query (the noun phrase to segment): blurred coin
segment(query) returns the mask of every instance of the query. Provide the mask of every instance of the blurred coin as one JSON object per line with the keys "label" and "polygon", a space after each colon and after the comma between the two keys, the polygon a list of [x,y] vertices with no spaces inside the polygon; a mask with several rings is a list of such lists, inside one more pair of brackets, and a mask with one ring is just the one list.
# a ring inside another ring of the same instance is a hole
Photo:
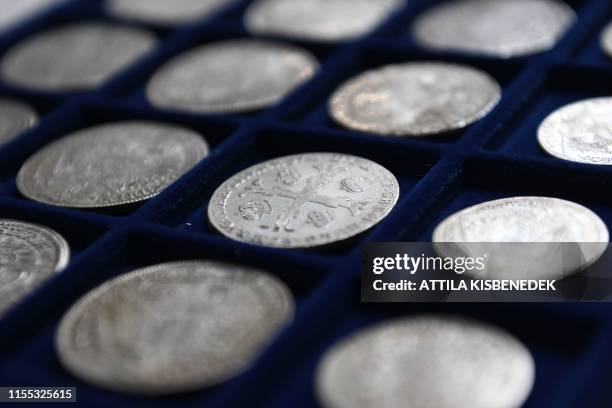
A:
{"label": "blurred coin", "polygon": [[350,129],[384,135],[421,137],[441,134],[464,128],[485,116],[498,102],[501,96],[501,88],[497,81],[485,72],[470,67],[453,64],[430,62],[411,63],[391,65],[367,71],[349,80],[336,91],[330,101],[329,108],[331,116],[341,125]]}
{"label": "blurred coin", "polygon": [[103,387],[119,391],[146,394],[161,394],[192,390],[226,381],[247,369],[262,350],[293,317],[294,303],[290,290],[277,278],[259,270],[214,261],[192,261],[161,264],[138,270],[115,278],[90,292],[73,305],[61,321],[56,338],[57,353],[64,367],[80,378]]}
{"label": "blurred coin", "polygon": [[45,11],[65,0],[0,0],[0,32],[11,28],[16,25]]}
{"label": "blurred coin", "polygon": [[535,369],[533,359],[528,349],[514,337],[500,328],[484,323],[460,317],[448,316],[418,316],[392,320],[362,330],[339,342],[326,353],[318,367],[316,381],[317,394],[322,405],[329,408],[395,407],[432,408],[468,407],[473,408],[505,408],[521,406],[528,396],[534,383]]}
{"label": "blurred coin", "polygon": [[236,0],[175,0],[171,1],[165,0],[107,0],[107,8],[111,14],[121,17],[152,23],[167,25],[176,25],[193,22],[207,17],[215,13],[224,7],[236,2]]}
{"label": "blurred coin", "polygon": [[12,85],[43,91],[58,92],[83,91],[96,88],[143,56],[154,47],[156,40],[153,34],[145,30],[101,23],[90,22],[67,25],[45,31],[27,38],[9,50],[0,61],[0,72],[3,80]]}
{"label": "blurred coin", "polygon": [[208,149],[206,142],[198,133],[176,126],[143,121],[139,122],[120,122],[101,125],[76,132],[52,143],[33,155],[22,167],[17,178],[17,185],[21,193],[30,199],[44,203],[66,207],[85,208],[101,208],[133,203],[148,199],[156,195],[186,172],[207,155]]}
{"label": "blurred coin", "polygon": [[0,219],[0,316],[16,303],[52,276],[66,267],[69,259],[69,248],[67,243],[59,234],[48,228],[37,225],[14,220]]}
{"label": "blurred coin", "polygon": [[552,113],[543,121],[538,130],[538,140],[542,148],[552,156],[565,160],[582,163],[604,165],[612,165],[612,97],[603,97],[584,100],[572,103],[561,108]]}
{"label": "blurred coin", "polygon": [[15,100],[0,98],[0,146],[10,141],[25,131],[35,126],[38,121],[38,116],[35,110],[24,104]]}
{"label": "blurred coin", "polygon": [[298,86],[313,76],[318,67],[317,59],[305,50],[291,45],[246,39],[238,39],[219,42],[197,48],[179,56],[164,65],[147,84],[147,98],[156,107],[203,113],[225,113],[256,110],[276,104]]}
{"label": "blurred coin", "polygon": [[600,39],[600,44],[603,51],[609,58],[612,58],[612,23],[608,23],[602,32]]}
{"label": "blurred coin", "polygon": [[273,247],[294,248],[314,247],[348,239],[371,228],[387,216],[396,203],[399,195],[399,185],[393,174],[378,164],[364,158],[334,153],[307,153],[278,158],[261,163],[240,172],[229,179],[216,190],[209,203],[208,216],[213,226],[230,238],[248,243]]}
{"label": "blurred coin", "polygon": [[245,17],[245,24],[250,33],[264,35],[273,35],[319,41],[339,41],[351,39],[365,35],[377,27],[391,14],[405,4],[403,0],[256,0],[247,10]]}
{"label": "blurred coin", "polygon": [[564,2],[553,0],[453,0],[433,7],[418,17],[413,27],[413,34],[416,42],[427,48],[474,53],[503,58],[518,57],[545,51],[553,47],[576,19],[575,12]]}

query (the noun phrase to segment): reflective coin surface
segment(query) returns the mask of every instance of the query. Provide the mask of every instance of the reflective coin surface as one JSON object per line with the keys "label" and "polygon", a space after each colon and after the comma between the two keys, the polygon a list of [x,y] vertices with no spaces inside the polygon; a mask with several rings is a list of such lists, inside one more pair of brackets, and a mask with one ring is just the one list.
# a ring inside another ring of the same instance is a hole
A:
{"label": "reflective coin surface", "polygon": [[306,50],[290,45],[246,39],[219,42],[197,48],[175,58],[162,67],[148,83],[146,93],[149,100],[155,107],[203,113],[227,113],[258,110],[276,104],[298,86],[313,76],[318,67],[318,61]]}
{"label": "reflective coin surface", "polygon": [[602,32],[600,39],[600,44],[603,51],[609,58],[612,58],[612,23],[609,23],[604,29]]}
{"label": "reflective coin surface", "polygon": [[38,14],[43,12],[56,5],[60,4],[63,0],[0,0],[0,10],[2,11],[0,14],[0,31],[4,31],[13,27]]}
{"label": "reflective coin surface", "polygon": [[465,52],[503,58],[519,57],[545,51],[553,47],[575,21],[576,16],[572,9],[562,1],[552,0],[453,0],[431,8],[418,17],[413,27],[413,35],[416,42],[427,48]]}
{"label": "reflective coin surface", "polygon": [[66,267],[69,260],[69,248],[67,243],[59,234],[48,228],[37,225],[14,220],[0,219],[0,316],[5,313],[8,309],[52,276]]}
{"label": "reflective coin surface", "polygon": [[56,346],[59,358],[64,367],[80,378],[103,387],[119,391],[144,394],[161,394],[192,390],[226,381],[247,369],[262,350],[293,317],[294,303],[291,292],[280,280],[262,271],[225,263],[209,261],[190,261],[157,265],[135,271],[115,278],[90,292],[73,305],[61,321],[56,338]]}
{"label": "reflective coin surface", "polygon": [[367,71],[349,80],[336,91],[329,102],[329,110],[333,119],[341,125],[354,130],[390,136],[424,137],[446,133],[463,128],[482,118],[495,107],[501,96],[501,88],[497,81],[485,72],[470,67],[453,64],[431,62],[390,65]]}
{"label": "reflective coin surface", "polygon": [[552,156],[565,160],[582,163],[602,165],[612,165],[612,118],[610,114],[612,110],[612,97],[603,97],[584,100],[572,103],[561,108],[552,113],[543,121],[538,130],[538,140],[541,147]]}
{"label": "reflective coin surface", "polygon": [[503,330],[488,324],[460,317],[425,315],[391,320],[362,330],[339,342],[326,353],[318,367],[316,381],[317,394],[323,406],[329,408],[403,407],[420,408],[443,408],[460,407],[483,408],[508,408],[521,406],[528,396],[534,383],[535,371],[534,361],[528,349],[518,340]]}
{"label": "reflective coin surface", "polygon": [[17,178],[17,187],[24,196],[43,203],[66,207],[83,208],[96,208],[109,207],[139,202],[153,197],[186,172],[207,155],[208,147],[202,136],[186,128],[151,122],[120,122],[101,125],[76,132],[52,143],[33,155],[22,167]]}
{"label": "reflective coin surface", "polygon": [[404,0],[256,0],[247,10],[245,17],[245,25],[252,34],[272,35],[311,40],[336,42],[351,39],[365,35],[377,27],[390,15],[404,5]]}
{"label": "reflective coin surface", "polygon": [[0,146],[12,140],[25,131],[35,126],[38,121],[38,115],[34,109],[29,106],[17,101],[8,99],[0,98]]}
{"label": "reflective coin surface", "polygon": [[384,218],[396,204],[399,194],[399,185],[393,174],[383,167],[369,160],[354,156],[332,153],[306,153],[278,158],[261,163],[240,172],[221,185],[214,193],[208,208],[208,217],[213,226],[223,234],[235,240],[265,246],[291,248],[313,247],[345,240],[371,228]]}
{"label": "reflective coin surface", "polygon": [[236,2],[236,0],[175,0],[171,1],[165,0],[107,0],[107,8],[110,13],[116,16],[151,23],[166,25],[178,25],[184,23],[188,23],[203,19],[219,11],[224,7]]}
{"label": "reflective coin surface", "polygon": [[5,81],[13,85],[42,91],[57,92],[83,91],[96,88],[152,50],[156,42],[155,36],[150,32],[140,29],[101,23],[77,23],[54,28],[32,36],[19,43],[8,51],[0,62],[0,74]]}

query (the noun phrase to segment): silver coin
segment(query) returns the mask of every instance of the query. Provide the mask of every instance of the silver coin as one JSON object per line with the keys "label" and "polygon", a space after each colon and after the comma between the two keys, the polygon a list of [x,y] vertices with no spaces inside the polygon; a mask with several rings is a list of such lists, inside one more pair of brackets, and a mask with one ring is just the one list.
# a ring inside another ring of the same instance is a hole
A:
{"label": "silver coin", "polygon": [[396,203],[399,195],[399,185],[393,174],[378,164],[364,158],[334,153],[307,153],[278,158],[261,163],[240,172],[229,179],[216,190],[209,203],[208,216],[213,226],[226,236],[239,241],[271,247],[296,248],[315,247],[348,239],[371,228],[387,216]]}
{"label": "silver coin", "polygon": [[0,219],[0,316],[10,308],[55,274],[67,266],[69,259],[69,248],[67,243],[59,234],[48,228],[37,225],[14,220]]}
{"label": "silver coin", "polygon": [[395,11],[404,5],[404,0],[256,0],[247,10],[245,16],[245,25],[252,34],[272,35],[311,40],[332,42],[352,39],[365,35],[374,29]]}
{"label": "silver coin", "polygon": [[291,45],[246,39],[219,42],[197,48],[175,58],[162,67],[148,83],[146,92],[148,99],[154,106],[192,112],[207,113],[226,113],[257,110],[276,104],[297,87],[313,76],[318,67],[318,63],[315,57],[305,50]]}
{"label": "silver coin", "polygon": [[[471,274],[479,278],[512,279],[526,278],[531,279],[559,279],[569,275],[591,264],[601,256],[606,249],[609,238],[608,228],[598,215],[585,207],[569,201],[546,197],[513,197],[486,202],[464,209],[445,219],[434,231],[432,241],[436,243],[460,243],[463,253],[472,256],[487,254],[487,269]],[[567,253],[567,249],[557,243],[576,243],[579,251],[579,256]],[[451,247],[439,245],[435,248],[445,256]],[[561,256],[559,251],[566,251],[565,256]]]}
{"label": "silver coin", "polygon": [[577,18],[571,7],[563,2],[554,0],[454,0],[433,7],[418,17],[413,26],[413,35],[416,42],[427,48],[465,52],[503,58],[519,57],[545,51],[553,47]]}
{"label": "silver coin", "polygon": [[491,325],[460,317],[426,315],[396,319],[364,329],[341,341],[325,354],[317,370],[316,385],[318,397],[323,406],[330,408],[402,407],[425,408],[469,407],[474,408],[505,408],[521,406],[528,396],[534,383],[535,365],[529,350],[518,340],[504,330]]}
{"label": "silver coin", "polygon": [[12,85],[44,91],[57,92],[82,91],[96,88],[152,50],[156,42],[155,35],[145,30],[102,23],[78,23],[63,26],[42,32],[26,39],[10,49],[0,62],[0,74],[3,80]]}
{"label": "silver coin", "polygon": [[606,55],[607,57],[612,58],[612,23],[609,23],[604,29],[601,34],[600,39],[600,43],[602,50]]}
{"label": "silver coin", "polygon": [[0,14],[0,31],[4,31],[24,22],[29,18],[31,18],[66,0],[21,0],[17,1],[13,0],[0,0],[0,10],[3,10]]}
{"label": "silver coin", "polygon": [[436,135],[453,131],[463,128],[482,118],[496,106],[501,96],[501,88],[497,81],[485,72],[469,67],[460,65],[434,62],[414,62],[416,63],[396,64],[367,71],[346,82],[334,93],[329,103],[329,111],[333,119],[341,125],[350,129],[383,135],[420,137]]}
{"label": "silver coin", "polygon": [[0,146],[12,140],[25,131],[35,126],[38,121],[38,115],[35,110],[29,106],[15,100],[0,98]]}
{"label": "silver coin", "polygon": [[107,8],[110,13],[116,16],[152,23],[167,25],[178,25],[193,22],[208,17],[220,10],[224,7],[236,2],[236,0],[176,0],[172,1],[164,0],[107,0]]}
{"label": "silver coin", "polygon": [[569,104],[557,110],[551,114],[543,121],[538,130],[538,140],[541,147],[552,156],[568,161],[601,165],[612,165],[612,121],[609,116],[612,109],[612,97],[603,97],[584,100]]}
{"label": "silver coin", "polygon": [[39,202],[66,207],[83,208],[103,208],[139,202],[155,196],[198,163],[208,152],[207,143],[198,133],[176,126],[150,122],[139,121],[135,122],[120,122],[101,125],[76,132],[50,144],[28,159],[19,172],[17,179],[17,187],[24,196]]}
{"label": "silver coin", "polygon": [[220,383],[239,374],[249,367],[262,350],[292,318],[294,307],[293,295],[283,283],[271,275],[254,269],[212,261],[191,261],[162,264],[138,270],[108,281],[79,300],[62,319],[56,336],[56,347],[59,358],[64,367],[78,377],[103,387],[119,391],[153,395],[191,390]]}

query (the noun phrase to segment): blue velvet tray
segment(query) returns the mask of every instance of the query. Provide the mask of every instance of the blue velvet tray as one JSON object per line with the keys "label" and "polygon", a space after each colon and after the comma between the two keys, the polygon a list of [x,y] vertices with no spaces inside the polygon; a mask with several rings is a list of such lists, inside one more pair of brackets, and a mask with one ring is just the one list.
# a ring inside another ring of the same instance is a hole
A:
{"label": "blue velvet tray", "polygon": [[[251,115],[196,115],[156,110],[145,101],[143,87],[153,71],[168,59],[196,45],[226,38],[248,36],[240,20],[248,1],[240,1],[203,22],[176,29],[151,26],[161,40],[157,50],[116,77],[96,92],[81,94],[46,94],[0,85],[0,95],[13,96],[33,104],[43,117],[40,125],[0,149],[0,217],[20,219],[46,225],[60,232],[68,241],[74,254],[69,267],[0,319],[0,386],[77,386],[78,403],[84,406],[177,407],[317,406],[312,384],[317,361],[328,347],[342,337],[370,323],[394,316],[436,311],[466,314],[499,325],[517,335],[532,351],[537,364],[536,385],[526,407],[612,407],[612,304],[361,304],[359,300],[360,247],[366,241],[428,241],[436,224],[454,211],[485,200],[516,195],[547,195],[573,200],[594,210],[612,228],[612,168],[567,163],[546,156],[536,145],[536,127],[548,113],[569,102],[596,95],[612,95],[612,64],[599,49],[598,36],[604,24],[612,18],[612,3],[608,0],[569,0],[579,16],[578,22],[552,51],[534,56],[504,60],[419,49],[409,35],[412,18],[435,1],[411,0],[369,37],[339,45],[291,40],[313,52],[323,63],[319,74],[277,106]],[[54,353],[53,340],[58,321],[75,300],[105,280],[139,267],[165,261],[196,258],[220,259],[264,268],[281,277],[293,291],[297,302],[297,318],[273,342],[248,372],[222,385],[185,394],[157,398],[123,395],[88,385],[63,370]],[[247,166],[276,156],[309,151],[335,151],[359,155],[376,161],[393,171],[401,185],[401,198],[391,215],[368,233],[330,250],[278,250],[237,243],[214,233],[204,213],[213,190],[228,177]],[[99,213],[58,208],[29,201],[19,196],[14,178],[23,161],[45,144],[75,130],[106,121],[146,118],[184,125],[203,133],[213,150],[203,162],[157,197],[142,206],[118,213]],[[338,84],[360,71],[394,61],[437,60],[474,65],[492,74],[503,85],[503,99],[496,109],[479,123],[440,141],[384,138],[340,129],[328,118],[326,101]],[[0,36],[0,54],[17,41],[34,32],[69,21],[110,20],[123,24],[137,24],[108,17],[98,0],[70,1]]]}

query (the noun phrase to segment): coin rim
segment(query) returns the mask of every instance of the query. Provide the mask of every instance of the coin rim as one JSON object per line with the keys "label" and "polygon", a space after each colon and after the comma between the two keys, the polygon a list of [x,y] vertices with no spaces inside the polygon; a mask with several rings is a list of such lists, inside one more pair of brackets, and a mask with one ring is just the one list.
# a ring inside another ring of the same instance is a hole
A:
{"label": "coin rim", "polygon": [[150,13],[146,7],[136,12],[126,12],[121,4],[123,0],[106,0],[104,6],[106,13],[114,17],[133,22],[137,22],[158,25],[164,27],[174,27],[184,25],[192,24],[208,20],[216,14],[236,4],[238,0],[229,0],[221,1],[220,4],[204,11],[195,13],[187,17],[179,18],[171,18],[165,17],[159,14]]}
{"label": "coin rim", "polygon": [[0,110],[3,105],[8,106],[11,108],[19,110],[24,114],[24,117],[26,126],[20,129],[15,133],[9,134],[9,136],[4,140],[0,134],[0,148],[15,140],[22,135],[33,128],[39,123],[40,117],[37,111],[31,106],[19,100],[12,98],[2,96],[4,97],[0,97]]}

